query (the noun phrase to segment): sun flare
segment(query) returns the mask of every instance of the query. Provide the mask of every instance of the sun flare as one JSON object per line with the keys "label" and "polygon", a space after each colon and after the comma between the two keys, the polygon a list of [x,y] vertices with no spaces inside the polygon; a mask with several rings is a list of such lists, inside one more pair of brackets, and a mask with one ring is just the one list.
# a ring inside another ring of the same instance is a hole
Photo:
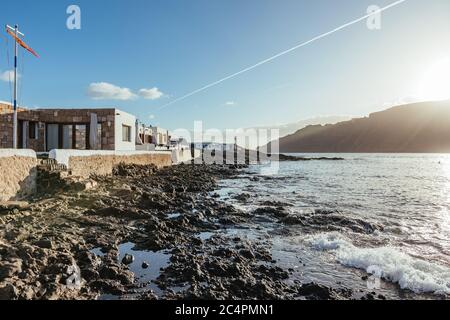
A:
{"label": "sun flare", "polygon": [[426,73],[423,78],[422,82],[421,91],[420,95],[423,100],[434,101],[450,99],[450,58],[446,58],[435,63]]}

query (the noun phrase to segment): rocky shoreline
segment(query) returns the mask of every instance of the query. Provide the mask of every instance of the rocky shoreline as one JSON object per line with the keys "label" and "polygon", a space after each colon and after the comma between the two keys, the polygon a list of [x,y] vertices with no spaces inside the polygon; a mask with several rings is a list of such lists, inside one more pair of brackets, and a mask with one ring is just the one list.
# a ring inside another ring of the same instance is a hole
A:
{"label": "rocky shoreline", "polygon": [[[112,176],[93,178],[95,188],[83,191],[67,190],[33,199],[29,203],[0,208],[0,299],[347,299],[352,297],[351,290],[334,289],[311,283],[289,282],[291,270],[284,270],[272,259],[270,242],[263,239],[248,240],[238,236],[228,236],[216,231],[231,228],[243,228],[246,223],[263,216],[287,225],[302,224],[304,219],[288,217],[283,204],[267,203],[258,211],[246,213],[223,201],[214,192],[220,179],[233,179],[238,175],[242,166],[206,165],[181,165],[159,170],[148,166],[119,165]],[[348,224],[365,232],[373,229],[362,221]],[[334,215],[327,213],[318,213],[331,219]],[[125,253],[122,249],[125,243],[128,249]],[[241,201],[246,201],[243,193]]]}

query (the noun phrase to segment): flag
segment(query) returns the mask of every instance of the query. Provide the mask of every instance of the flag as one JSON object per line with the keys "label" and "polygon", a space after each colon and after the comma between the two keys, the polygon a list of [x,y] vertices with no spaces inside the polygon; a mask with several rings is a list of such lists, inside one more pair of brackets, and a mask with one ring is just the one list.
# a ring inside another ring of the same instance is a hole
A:
{"label": "flag", "polygon": [[15,35],[15,33],[8,29],[7,28],[7,33],[11,35],[16,41],[20,46],[27,50],[35,56],[39,58],[39,55],[30,47],[21,39]]}

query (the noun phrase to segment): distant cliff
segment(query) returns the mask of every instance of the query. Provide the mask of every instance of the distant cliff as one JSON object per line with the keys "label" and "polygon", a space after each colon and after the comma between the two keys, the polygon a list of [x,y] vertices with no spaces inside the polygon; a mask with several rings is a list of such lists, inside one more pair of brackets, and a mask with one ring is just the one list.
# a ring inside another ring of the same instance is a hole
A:
{"label": "distant cliff", "polygon": [[374,113],[364,118],[359,118],[331,125],[319,125],[306,127],[293,134],[280,139],[280,152],[284,153],[307,152],[332,152],[403,153],[431,153],[450,152],[450,100],[441,102],[426,102],[394,107],[384,111]]}

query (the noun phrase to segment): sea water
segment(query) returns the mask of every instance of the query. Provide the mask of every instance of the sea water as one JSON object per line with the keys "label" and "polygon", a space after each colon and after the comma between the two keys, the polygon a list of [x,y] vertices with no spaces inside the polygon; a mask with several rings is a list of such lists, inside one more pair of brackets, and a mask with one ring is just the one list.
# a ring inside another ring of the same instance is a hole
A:
{"label": "sea water", "polygon": [[[241,209],[251,211],[267,200],[285,203],[290,205],[287,209],[292,215],[307,215],[319,210],[328,210],[345,219],[355,219],[382,227],[372,232],[358,232],[329,223],[330,231],[312,226],[284,226],[279,223],[261,223],[254,232],[271,239],[273,255],[280,264],[295,270],[293,278],[303,282],[312,281],[335,287],[344,287],[363,292],[374,290],[390,298],[424,298],[448,297],[450,293],[450,155],[435,154],[301,154],[308,157],[343,157],[344,161],[314,161],[280,162],[279,170],[271,176],[261,175],[261,166],[252,166],[244,171],[239,179],[221,181],[221,189],[227,191],[222,195]],[[378,288],[369,287],[366,278],[373,274],[382,280]],[[250,200],[245,203],[233,200],[233,195],[243,192],[251,194]]]}

